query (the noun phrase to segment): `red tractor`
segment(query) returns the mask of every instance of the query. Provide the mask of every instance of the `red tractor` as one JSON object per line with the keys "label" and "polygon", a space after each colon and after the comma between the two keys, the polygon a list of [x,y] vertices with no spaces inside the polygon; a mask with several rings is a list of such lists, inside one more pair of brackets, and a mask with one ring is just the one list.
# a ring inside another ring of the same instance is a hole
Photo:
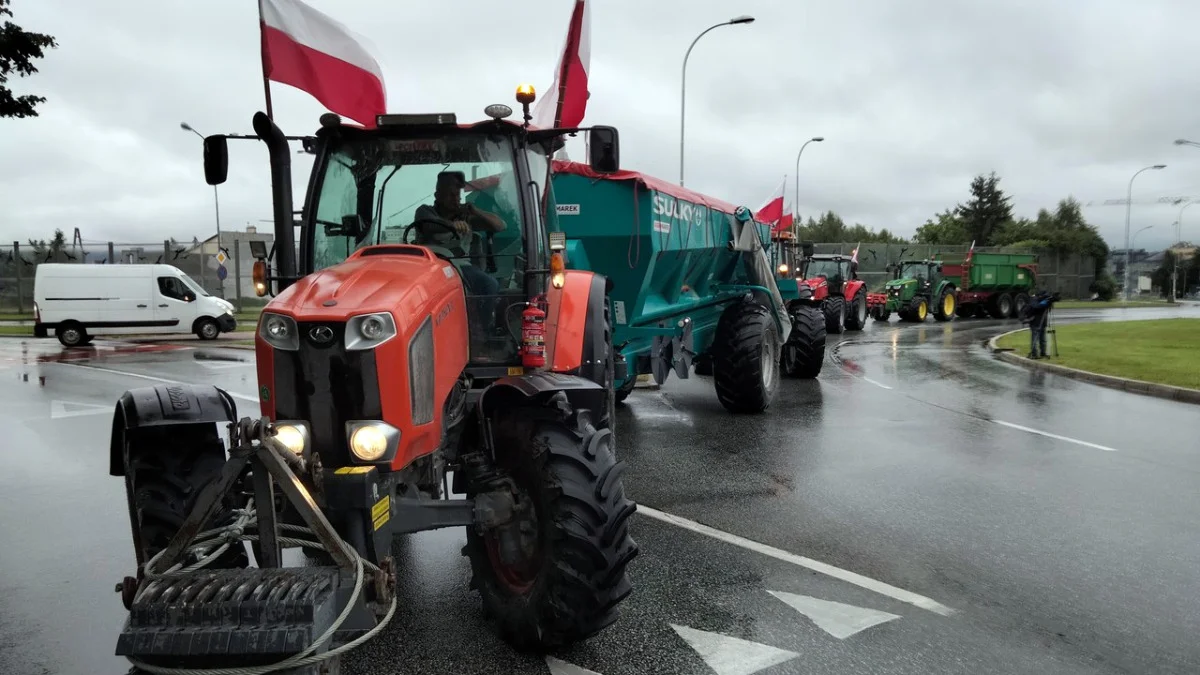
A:
{"label": "red tractor", "polygon": [[[396,577],[406,572],[390,552],[396,536],[439,528],[463,528],[473,588],[500,635],[518,648],[547,649],[583,640],[612,624],[631,587],[625,568],[639,551],[627,524],[636,507],[625,495],[613,439],[613,379],[625,375],[613,354],[607,278],[591,272],[565,269],[550,180],[551,157],[566,135],[588,130],[591,167],[601,174],[619,170],[616,128],[538,129],[529,127],[533,87],[516,90],[526,123],[513,123],[508,105],[488,105],[486,121],[458,125],[454,114],[379,115],[373,129],[344,124],[331,112],[313,137],[286,137],[265,113],[255,115],[252,126],[270,155],[275,220],[274,274],[262,258],[253,266],[256,291],[275,294],[259,319],[256,342],[260,411],[238,421],[233,397],[213,386],[162,385],[127,391],[116,405],[109,472],[125,481],[138,572],[117,586],[130,613],[116,650],[139,670],[269,667],[290,673],[335,672],[340,653],[375,635],[397,610]],[[315,159],[302,210],[293,215],[289,140],[300,140]],[[227,136],[205,138],[205,179],[215,186],[227,178]],[[282,550],[312,548],[323,565],[284,567]]]}
{"label": "red tractor", "polygon": [[864,329],[868,316],[867,294],[862,280],[857,277],[858,262],[854,257],[841,254],[813,254],[813,243],[805,242],[801,244],[802,254],[799,272],[800,282],[811,289],[811,303],[819,306],[824,314],[827,333],[842,334],[843,329],[855,331]]}

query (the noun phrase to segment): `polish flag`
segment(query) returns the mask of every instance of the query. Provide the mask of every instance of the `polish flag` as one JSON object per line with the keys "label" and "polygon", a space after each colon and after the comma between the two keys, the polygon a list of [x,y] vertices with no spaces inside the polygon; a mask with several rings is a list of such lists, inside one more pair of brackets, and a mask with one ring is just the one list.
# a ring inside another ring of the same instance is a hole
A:
{"label": "polish flag", "polygon": [[342,24],[298,0],[259,0],[263,73],[266,79],[293,86],[310,94],[329,110],[369,127],[375,126],[376,115],[386,112],[386,94],[382,70],[376,60],[362,45],[362,39],[356,36]]}
{"label": "polish flag", "polygon": [[787,231],[792,228],[794,221],[794,215],[789,211],[785,211],[779,221],[772,229],[772,233],[777,233]]}
{"label": "polish flag", "polygon": [[975,241],[973,240],[970,246],[964,261],[964,264],[968,264],[973,256],[975,245]]}
{"label": "polish flag", "polygon": [[590,94],[588,90],[588,73],[590,66],[590,4],[584,0],[574,0],[574,8],[570,19],[565,45],[555,71],[553,84],[535,106],[533,113],[533,124],[540,128],[575,128],[582,123]]}
{"label": "polish flag", "polygon": [[851,261],[857,264],[858,260],[858,254],[861,247],[861,243],[857,246],[856,246],[852,253]]}
{"label": "polish flag", "polygon": [[781,220],[783,216],[784,204],[784,195],[786,183],[786,174],[779,186],[766,203],[759,210],[755,212],[755,219],[763,223],[774,224]]}

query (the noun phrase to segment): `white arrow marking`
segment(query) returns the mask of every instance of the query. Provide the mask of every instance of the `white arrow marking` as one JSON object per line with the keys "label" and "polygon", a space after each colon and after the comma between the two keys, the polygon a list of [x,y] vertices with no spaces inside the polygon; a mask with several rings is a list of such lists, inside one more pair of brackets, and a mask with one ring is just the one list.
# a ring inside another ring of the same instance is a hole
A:
{"label": "white arrow marking", "polygon": [[839,639],[845,639],[866,629],[901,617],[887,612],[785,592],[767,591],[777,598],[808,617],[819,627]]}
{"label": "white arrow marking", "polygon": [[51,418],[54,419],[90,415],[113,412],[115,406],[107,405],[99,405],[58,400],[51,401]]}
{"label": "white arrow marking", "polygon": [[557,659],[551,656],[546,656],[545,661],[550,671],[551,675],[601,675],[600,673],[577,666],[568,662]]}
{"label": "white arrow marking", "polygon": [[673,629],[694,649],[717,675],[749,675],[763,669],[799,657],[798,653],[780,649],[767,645],[717,633],[703,631],[684,626],[670,624]]}

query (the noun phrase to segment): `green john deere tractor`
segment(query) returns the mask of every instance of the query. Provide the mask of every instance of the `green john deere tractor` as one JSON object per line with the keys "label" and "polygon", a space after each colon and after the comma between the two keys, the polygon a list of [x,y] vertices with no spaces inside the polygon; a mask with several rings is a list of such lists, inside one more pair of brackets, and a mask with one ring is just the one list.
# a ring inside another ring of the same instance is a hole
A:
{"label": "green john deere tractor", "polygon": [[954,319],[957,306],[956,285],[942,275],[942,262],[937,260],[910,260],[898,263],[899,275],[885,284],[886,304],[883,311],[886,315],[896,311],[902,321],[923,322],[931,312],[938,322]]}

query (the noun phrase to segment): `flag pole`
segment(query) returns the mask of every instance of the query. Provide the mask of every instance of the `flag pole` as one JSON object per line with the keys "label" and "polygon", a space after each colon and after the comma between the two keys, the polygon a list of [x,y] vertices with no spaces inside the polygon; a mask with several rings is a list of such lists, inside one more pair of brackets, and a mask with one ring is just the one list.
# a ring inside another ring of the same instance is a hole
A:
{"label": "flag pole", "polygon": [[273,108],[272,104],[269,74],[271,69],[269,59],[269,55],[266,42],[266,26],[263,14],[263,2],[268,0],[258,0],[258,7],[260,26],[260,46],[263,84],[264,88],[266,111],[267,117],[273,121]]}

